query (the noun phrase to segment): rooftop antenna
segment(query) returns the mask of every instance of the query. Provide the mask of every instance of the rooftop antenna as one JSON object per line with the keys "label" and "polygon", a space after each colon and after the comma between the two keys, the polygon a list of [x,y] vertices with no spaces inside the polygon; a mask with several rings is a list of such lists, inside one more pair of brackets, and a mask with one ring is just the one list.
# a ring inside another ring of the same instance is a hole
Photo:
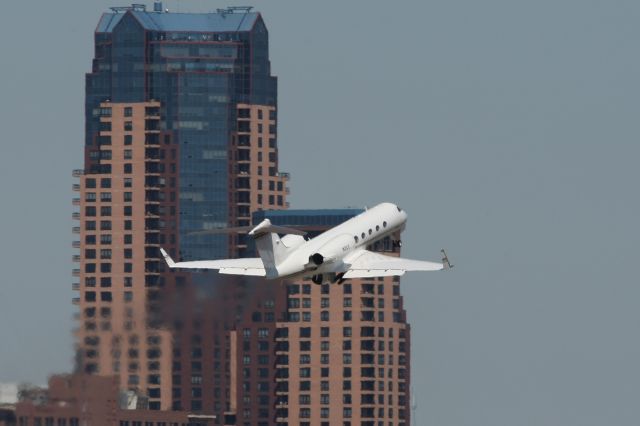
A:
{"label": "rooftop antenna", "polygon": [[216,12],[224,17],[228,14],[232,14],[236,12],[240,12],[249,13],[253,8],[253,6],[230,6],[226,8],[220,8],[216,9]]}
{"label": "rooftop antenna", "polygon": [[110,9],[115,13],[124,13],[130,10],[133,11],[142,11],[142,12],[146,11],[146,5],[144,4],[134,3],[130,6],[118,7],[111,7]]}

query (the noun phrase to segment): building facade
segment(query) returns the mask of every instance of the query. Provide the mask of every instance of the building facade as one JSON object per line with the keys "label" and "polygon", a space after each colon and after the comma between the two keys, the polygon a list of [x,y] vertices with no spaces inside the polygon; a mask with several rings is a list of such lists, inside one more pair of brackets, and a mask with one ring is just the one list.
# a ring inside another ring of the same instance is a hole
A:
{"label": "building facade", "polygon": [[[279,306],[286,306],[276,323],[273,345],[275,356],[275,416],[272,420],[278,425],[323,426],[335,425],[352,426],[399,426],[410,425],[410,328],[406,320],[398,277],[380,277],[376,278],[347,280],[341,285],[315,285],[309,280],[285,283],[281,288]],[[357,209],[335,210],[292,210],[268,212],[262,211],[254,213],[254,224],[267,217],[276,225],[303,227],[313,236],[362,212]],[[244,353],[242,370],[245,377],[259,376],[261,352]],[[373,244],[369,249],[391,255],[399,255],[399,247],[394,246],[390,237]],[[238,410],[238,425],[257,424],[241,418],[254,415],[245,408]],[[242,337],[254,347],[254,330],[245,328]],[[249,382],[243,386],[251,390],[255,387]]]}
{"label": "building facade", "polygon": [[[286,208],[286,174],[279,172],[277,149],[277,82],[270,72],[267,31],[261,16],[247,8],[231,8],[203,14],[167,13],[158,5],[150,12],[142,5],[115,8],[101,17],[95,32],[95,54],[91,72],[86,75],[86,123],[84,169],[74,171],[78,225],[73,230],[77,234],[73,290],[80,292],[73,302],[80,307],[77,335],[77,369],[86,373],[117,376],[122,387],[147,393],[151,410],[185,408],[198,412],[214,411],[214,406],[198,403],[198,391],[192,389],[182,404],[180,371],[190,371],[188,381],[197,383],[202,370],[215,367],[199,365],[198,351],[182,351],[180,342],[197,340],[189,330],[202,324],[207,305],[199,296],[200,284],[209,285],[208,276],[168,274],[157,249],[162,246],[179,259],[218,258],[245,254],[244,239],[207,232],[215,228],[248,224],[252,210]],[[229,387],[228,339],[223,338],[217,374],[222,378],[216,389],[213,383],[202,393],[226,395],[216,400],[226,409]],[[196,300],[185,299],[185,309],[176,320],[166,314],[165,296],[181,294],[196,294]],[[207,322],[205,333],[194,334],[207,344],[233,321],[223,316]],[[182,323],[189,327],[174,329]]]}
{"label": "building facade", "polygon": [[12,425],[25,426],[80,426],[84,425],[101,426],[176,426],[205,426],[213,424],[214,419],[201,416],[190,416],[185,412],[148,410],[137,400],[137,396],[129,395],[120,391],[118,377],[114,377],[80,374],[72,375],[57,375],[49,377],[49,385],[45,392],[44,398],[36,401],[26,398],[16,404]]}
{"label": "building facade", "polygon": [[[86,79],[86,127],[84,169],[76,171],[77,237],[73,289],[78,291],[77,370],[82,373],[113,378],[114,386],[146,396],[150,410],[171,410],[211,417],[212,424],[325,426],[330,425],[393,426],[409,424],[409,332],[397,278],[349,280],[341,285],[319,286],[307,281],[292,282],[268,281],[253,277],[231,277],[212,272],[169,271],[158,252],[161,245],[177,260],[196,260],[255,255],[246,235],[218,234],[216,228],[254,224],[268,216],[274,224],[304,226],[313,236],[358,214],[362,210],[287,210],[288,174],[279,171],[277,137],[277,84],[270,72],[267,31],[261,16],[246,8],[232,8],[204,14],[172,13],[137,5],[114,9],[102,16],[95,31],[95,59]],[[369,249],[398,254],[388,238]]]}

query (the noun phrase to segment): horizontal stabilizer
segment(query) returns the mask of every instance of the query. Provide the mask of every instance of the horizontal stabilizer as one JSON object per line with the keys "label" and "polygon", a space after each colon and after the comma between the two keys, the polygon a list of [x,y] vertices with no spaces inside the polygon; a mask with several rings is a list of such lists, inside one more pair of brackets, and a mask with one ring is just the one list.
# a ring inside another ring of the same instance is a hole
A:
{"label": "horizontal stabilizer", "polygon": [[297,228],[287,227],[272,225],[269,219],[265,219],[258,226],[241,226],[235,227],[217,228],[191,232],[186,235],[215,235],[220,234],[243,233],[247,233],[252,236],[256,237],[271,232],[281,234],[306,235],[307,232]]}

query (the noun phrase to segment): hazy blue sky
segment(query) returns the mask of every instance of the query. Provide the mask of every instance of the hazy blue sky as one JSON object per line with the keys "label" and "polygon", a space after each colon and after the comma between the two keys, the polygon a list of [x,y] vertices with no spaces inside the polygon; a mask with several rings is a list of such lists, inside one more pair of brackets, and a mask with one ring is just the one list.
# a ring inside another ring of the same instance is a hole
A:
{"label": "hazy blue sky", "polygon": [[[640,37],[640,1],[557,0],[315,1],[272,0],[256,3],[270,29],[273,72],[279,77],[281,168],[291,172],[293,208],[358,206],[395,201],[410,213],[403,254],[413,258],[437,259],[439,247],[447,247],[456,268],[450,273],[409,274],[401,281],[412,328],[412,374],[420,426],[504,425],[626,426],[640,421],[640,292],[637,270],[640,233],[639,169]],[[93,30],[103,9],[127,2],[60,0],[53,2],[4,1],[0,13],[0,121],[2,152],[0,159],[0,381],[44,381],[48,373],[70,370],[72,353],[71,228],[72,169],[82,167],[84,73],[91,68]],[[244,2],[180,1],[180,11],[202,11]],[[177,1],[164,2],[176,11]]]}

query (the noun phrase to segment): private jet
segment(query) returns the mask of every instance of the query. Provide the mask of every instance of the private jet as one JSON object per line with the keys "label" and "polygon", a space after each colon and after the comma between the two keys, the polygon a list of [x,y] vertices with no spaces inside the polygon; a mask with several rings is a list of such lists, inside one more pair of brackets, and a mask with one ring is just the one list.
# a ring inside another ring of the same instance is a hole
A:
{"label": "private jet", "polygon": [[[367,250],[366,247],[405,228],[407,215],[404,210],[392,203],[381,203],[309,240],[304,237],[305,233],[298,229],[273,225],[269,219],[265,219],[255,227],[237,228],[228,228],[230,232],[247,232],[253,238],[260,257],[231,259],[174,262],[164,249],[160,250],[169,268],[194,269],[213,269],[225,274],[260,276],[270,279],[283,279],[310,278],[315,284],[334,283],[342,283],[345,279],[391,276],[402,276],[408,271],[434,271],[448,269],[452,267],[444,250],[441,250],[442,260],[437,262],[414,260],[380,254]],[[398,240],[392,243],[398,246],[402,243]]]}

